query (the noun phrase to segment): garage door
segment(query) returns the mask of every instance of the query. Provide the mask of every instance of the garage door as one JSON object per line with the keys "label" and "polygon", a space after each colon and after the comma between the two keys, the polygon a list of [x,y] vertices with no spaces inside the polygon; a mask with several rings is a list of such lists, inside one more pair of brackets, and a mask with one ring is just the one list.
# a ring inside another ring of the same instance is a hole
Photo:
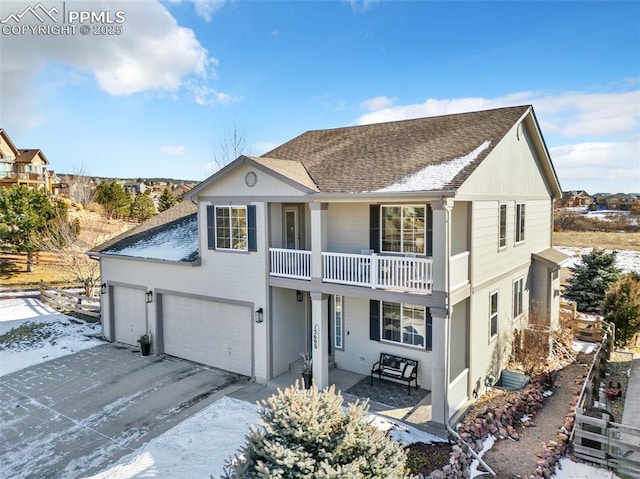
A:
{"label": "garage door", "polygon": [[115,334],[115,340],[127,344],[136,345],[139,338],[146,332],[145,303],[144,290],[120,286],[113,286],[113,307]]}
{"label": "garage door", "polygon": [[164,352],[170,355],[190,360],[247,376],[252,376],[251,310],[249,307],[216,302],[175,295],[162,294],[162,313]]}

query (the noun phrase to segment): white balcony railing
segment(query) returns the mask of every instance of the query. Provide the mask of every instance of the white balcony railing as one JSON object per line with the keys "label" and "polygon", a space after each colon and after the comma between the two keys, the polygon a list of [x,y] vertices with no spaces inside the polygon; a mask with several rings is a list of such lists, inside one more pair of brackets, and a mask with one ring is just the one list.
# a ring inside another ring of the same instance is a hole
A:
{"label": "white balcony railing", "polygon": [[302,279],[309,280],[311,277],[311,251],[274,248],[270,248],[270,274],[274,276],[297,279]]}
{"label": "white balcony railing", "polygon": [[[419,257],[382,256],[375,254],[368,255],[322,252],[322,259],[323,272],[322,277],[323,282],[366,287],[374,289],[383,289],[430,294],[432,290],[432,259]],[[270,276],[310,280],[311,276],[310,266],[311,260],[311,251],[270,248],[271,259]]]}
{"label": "white balcony railing", "polygon": [[450,271],[451,289],[452,291],[468,283],[469,283],[469,259],[470,255],[469,250],[450,257]]}

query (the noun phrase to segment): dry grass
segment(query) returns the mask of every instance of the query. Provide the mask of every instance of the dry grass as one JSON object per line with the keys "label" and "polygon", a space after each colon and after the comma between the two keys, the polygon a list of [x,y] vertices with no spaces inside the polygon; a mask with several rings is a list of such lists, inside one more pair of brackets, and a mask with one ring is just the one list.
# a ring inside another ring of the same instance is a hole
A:
{"label": "dry grass", "polygon": [[554,232],[554,246],[561,246],[585,248],[597,247],[606,249],[617,250],[622,249],[640,251],[640,233],[622,232],[593,232],[571,231]]}
{"label": "dry grass", "polygon": [[24,261],[16,260],[13,254],[9,260],[0,255],[0,282],[4,286],[31,284],[37,284],[41,282],[47,283],[70,282],[75,282],[72,274],[60,265],[39,263],[32,265],[32,272],[26,272],[26,257]]}

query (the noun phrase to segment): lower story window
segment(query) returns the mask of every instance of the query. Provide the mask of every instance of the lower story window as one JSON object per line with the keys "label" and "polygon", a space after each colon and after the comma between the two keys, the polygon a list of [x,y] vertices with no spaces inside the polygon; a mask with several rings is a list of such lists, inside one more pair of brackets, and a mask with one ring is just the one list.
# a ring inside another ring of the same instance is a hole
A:
{"label": "lower story window", "polygon": [[490,339],[494,338],[498,333],[498,291],[494,291],[496,292],[491,293],[490,298],[490,336],[489,334]]}
{"label": "lower story window", "polygon": [[334,298],[334,336],[335,340],[334,345],[336,349],[343,349],[343,296],[339,296],[335,295]]}
{"label": "lower story window", "polygon": [[523,314],[523,278],[519,278],[513,282],[513,319],[515,320]]}
{"label": "lower story window", "polygon": [[428,313],[425,307],[416,305],[405,304],[386,302],[382,302],[382,332],[381,336],[383,340],[390,341],[402,344],[430,349],[430,328],[427,319]]}

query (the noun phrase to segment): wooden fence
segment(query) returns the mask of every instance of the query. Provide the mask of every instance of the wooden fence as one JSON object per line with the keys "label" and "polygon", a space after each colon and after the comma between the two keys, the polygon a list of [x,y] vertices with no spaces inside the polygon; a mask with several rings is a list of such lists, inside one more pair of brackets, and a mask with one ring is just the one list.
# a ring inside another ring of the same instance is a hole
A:
{"label": "wooden fence", "polygon": [[597,319],[589,320],[580,318],[577,312],[577,304],[573,301],[566,301],[562,300],[560,304],[561,311],[570,316],[572,320],[571,324],[575,332],[576,339],[589,342],[598,343],[602,340],[603,336],[602,323],[602,319]]}
{"label": "wooden fence", "polygon": [[61,311],[66,311],[84,315],[94,318],[100,319],[101,315],[100,297],[89,297],[62,289],[57,289],[49,287],[45,285],[41,285],[40,290],[40,296],[42,301]]}
{"label": "wooden fence", "polygon": [[602,336],[592,364],[585,381],[576,406],[575,423],[571,436],[574,454],[579,459],[604,466],[628,477],[640,479],[640,430],[611,421],[610,415],[603,409],[599,408],[600,403],[606,404],[605,398],[600,398],[601,383],[605,375],[607,359],[613,347],[613,327],[607,323],[601,321],[601,328]]}

